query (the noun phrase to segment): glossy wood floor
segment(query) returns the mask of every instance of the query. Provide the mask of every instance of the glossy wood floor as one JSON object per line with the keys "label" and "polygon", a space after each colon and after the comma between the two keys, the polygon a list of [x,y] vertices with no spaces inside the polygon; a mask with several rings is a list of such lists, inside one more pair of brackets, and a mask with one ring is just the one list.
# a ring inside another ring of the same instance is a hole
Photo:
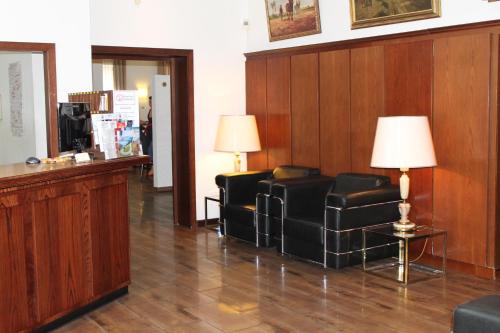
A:
{"label": "glossy wood floor", "polygon": [[355,267],[339,271],[325,270],[318,266],[277,255],[273,249],[256,249],[251,245],[232,240],[225,244],[214,232],[201,228],[198,233],[172,226],[172,194],[154,193],[148,183],[133,176],[130,184],[132,267],[132,284],[127,295],[61,327],[57,332],[237,332],[251,333],[286,332],[450,332],[452,309],[458,304],[478,296],[500,292],[499,283],[450,272],[447,277],[417,283],[404,288],[392,281],[365,274]]}

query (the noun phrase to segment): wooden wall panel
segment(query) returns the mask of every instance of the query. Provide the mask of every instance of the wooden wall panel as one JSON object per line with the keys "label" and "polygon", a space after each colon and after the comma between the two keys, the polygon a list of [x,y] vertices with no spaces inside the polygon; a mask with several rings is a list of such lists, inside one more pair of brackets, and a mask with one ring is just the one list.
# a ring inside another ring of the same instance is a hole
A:
{"label": "wooden wall panel", "polygon": [[[130,280],[129,254],[129,240],[127,198],[127,182],[121,184],[98,186],[90,191],[90,214],[92,237],[92,256],[93,258],[94,294],[99,295],[108,290],[114,289],[124,284]],[[108,221],[113,221],[113,223],[105,223]]]}
{"label": "wooden wall panel", "polygon": [[435,46],[434,130],[434,139],[438,163],[434,178],[434,226],[448,230],[449,241],[448,257],[462,262],[482,265],[486,265],[487,219],[488,160],[488,141],[490,62],[490,35],[482,34],[436,39]]}
{"label": "wooden wall panel", "polygon": [[[427,116],[432,126],[432,104],[433,70],[433,40],[425,40],[416,42],[392,44],[385,46],[385,116],[407,116],[419,115]],[[432,225],[432,212],[433,168],[423,168],[421,169],[411,169],[409,174],[411,181],[409,202],[413,205],[410,214],[410,219],[417,224]],[[399,184],[400,170],[385,170],[395,184]]]}
{"label": "wooden wall panel", "polygon": [[[495,225],[495,238],[490,241],[494,244],[494,254],[493,252],[494,260],[494,267],[500,267],[500,200],[498,199],[500,194],[500,160],[498,156],[500,149],[500,35],[494,34],[498,46],[493,51],[495,54],[496,62],[496,77],[494,89],[496,90],[496,109],[492,108],[494,113],[495,111],[497,120],[496,125],[496,135],[494,138],[496,146],[496,150],[494,152],[496,159],[496,161],[493,167],[496,168],[495,196],[491,198],[495,201],[494,216],[490,222]],[[493,92],[495,95],[495,90]]]}
{"label": "wooden wall panel", "polygon": [[323,174],[333,176],[341,172],[347,172],[351,171],[350,135],[350,50],[339,50],[338,51],[324,52],[320,53],[319,65],[320,115],[320,166]]}
{"label": "wooden wall panel", "polygon": [[41,190],[37,193],[38,198],[34,201],[33,206],[35,253],[40,254],[35,257],[38,294],[38,309],[40,318],[48,318],[87,300],[92,297],[90,258],[90,230],[85,224],[83,214],[82,203],[83,199],[81,194],[74,191],[74,185],[49,189]]}
{"label": "wooden wall panel", "polygon": [[268,152],[268,167],[273,168],[277,166],[291,163],[291,130],[290,107],[290,57],[278,57],[267,59],[267,114],[268,128],[267,138]]}
{"label": "wooden wall panel", "polygon": [[371,157],[377,121],[378,117],[384,114],[384,46],[374,46],[352,49],[351,53],[351,134],[351,160],[353,172],[378,173],[382,173],[380,169],[374,169],[370,167]]}
{"label": "wooden wall panel", "polygon": [[266,59],[256,59],[246,61],[246,114],[255,115],[258,128],[260,141],[262,150],[259,152],[247,153],[247,170],[256,170],[265,169],[268,167],[267,156],[267,99],[266,94],[267,88],[266,79],[267,63]]}
{"label": "wooden wall panel", "polygon": [[320,167],[319,136],[319,102],[318,71],[318,53],[299,55],[291,57],[291,119],[292,125],[291,138],[292,164],[301,166],[316,167]]}
{"label": "wooden wall panel", "polygon": [[24,206],[18,201],[17,196],[5,196],[0,199],[0,289],[2,293],[0,300],[0,332],[17,332],[31,326],[35,320],[32,309],[30,309],[30,305],[35,296],[29,293],[30,289],[28,276],[26,247],[28,247],[27,240],[25,236],[26,228],[30,228],[30,224],[26,224],[23,215],[28,208]]}

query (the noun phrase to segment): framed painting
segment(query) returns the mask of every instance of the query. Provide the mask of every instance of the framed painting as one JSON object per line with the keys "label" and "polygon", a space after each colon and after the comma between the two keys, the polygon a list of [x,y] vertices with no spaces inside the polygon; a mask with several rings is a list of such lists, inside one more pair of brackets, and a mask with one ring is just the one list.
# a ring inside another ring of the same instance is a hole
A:
{"label": "framed painting", "polygon": [[274,41],[298,37],[307,35],[316,34],[321,32],[318,0],[265,0],[270,42]]}
{"label": "framed painting", "polygon": [[361,28],[394,23],[438,17],[441,15],[441,7],[440,0],[350,0],[350,4],[352,29]]}

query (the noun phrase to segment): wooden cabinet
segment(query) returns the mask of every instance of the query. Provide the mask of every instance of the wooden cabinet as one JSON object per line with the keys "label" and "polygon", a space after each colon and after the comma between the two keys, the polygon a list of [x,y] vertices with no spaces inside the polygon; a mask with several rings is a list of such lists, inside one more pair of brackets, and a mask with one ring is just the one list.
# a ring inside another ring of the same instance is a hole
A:
{"label": "wooden cabinet", "polygon": [[90,214],[92,242],[93,286],[94,295],[100,295],[109,290],[118,288],[130,283],[129,254],[129,236],[128,223],[108,223],[111,221],[128,221],[128,208],[122,204],[127,201],[127,186],[126,182],[118,182],[114,184],[94,184],[95,187],[90,191]]}
{"label": "wooden cabinet", "polygon": [[42,165],[29,168],[24,165],[0,167],[0,212],[0,289],[2,293],[0,300],[0,332],[9,333],[38,328],[97,300],[102,297],[126,287],[130,282],[127,175],[129,165],[144,162],[145,158],[136,157],[118,161],[99,162],[84,166],[52,166]]}
{"label": "wooden cabinet", "polygon": [[31,234],[31,223],[22,196],[18,195],[0,196],[0,289],[2,293],[0,300],[0,332],[16,332],[32,325],[35,321],[34,284],[32,268],[30,264],[34,257],[29,253],[32,245]]}
{"label": "wooden cabinet", "polygon": [[38,313],[40,319],[48,318],[74,306],[88,301],[92,295],[91,284],[91,270],[90,231],[84,213],[84,199],[85,195],[83,182],[73,183],[47,187],[29,193],[31,197],[30,204],[32,208],[33,234],[36,272]]}

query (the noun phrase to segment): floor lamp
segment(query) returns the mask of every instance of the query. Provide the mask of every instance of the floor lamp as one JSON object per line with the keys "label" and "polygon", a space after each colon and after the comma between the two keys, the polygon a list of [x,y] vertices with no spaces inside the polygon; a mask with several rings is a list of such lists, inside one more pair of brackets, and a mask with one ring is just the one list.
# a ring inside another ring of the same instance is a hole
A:
{"label": "floor lamp", "polygon": [[234,172],[240,172],[241,166],[240,153],[245,152],[251,152],[260,151],[261,149],[256,121],[255,116],[251,115],[224,115],[220,117],[218,127],[215,144],[215,151],[222,152],[229,152],[234,153]]}
{"label": "floor lamp", "polygon": [[400,180],[400,191],[403,202],[399,204],[399,210],[402,218],[399,221],[394,223],[394,229],[402,232],[414,230],[416,225],[409,220],[408,216],[411,206],[407,201],[409,194],[410,179],[407,174],[410,168],[419,168],[436,166],[436,158],[428,118],[425,116],[400,116],[398,117],[379,117],[375,137],[371,163],[371,166],[377,168],[398,168],[402,173]]}

